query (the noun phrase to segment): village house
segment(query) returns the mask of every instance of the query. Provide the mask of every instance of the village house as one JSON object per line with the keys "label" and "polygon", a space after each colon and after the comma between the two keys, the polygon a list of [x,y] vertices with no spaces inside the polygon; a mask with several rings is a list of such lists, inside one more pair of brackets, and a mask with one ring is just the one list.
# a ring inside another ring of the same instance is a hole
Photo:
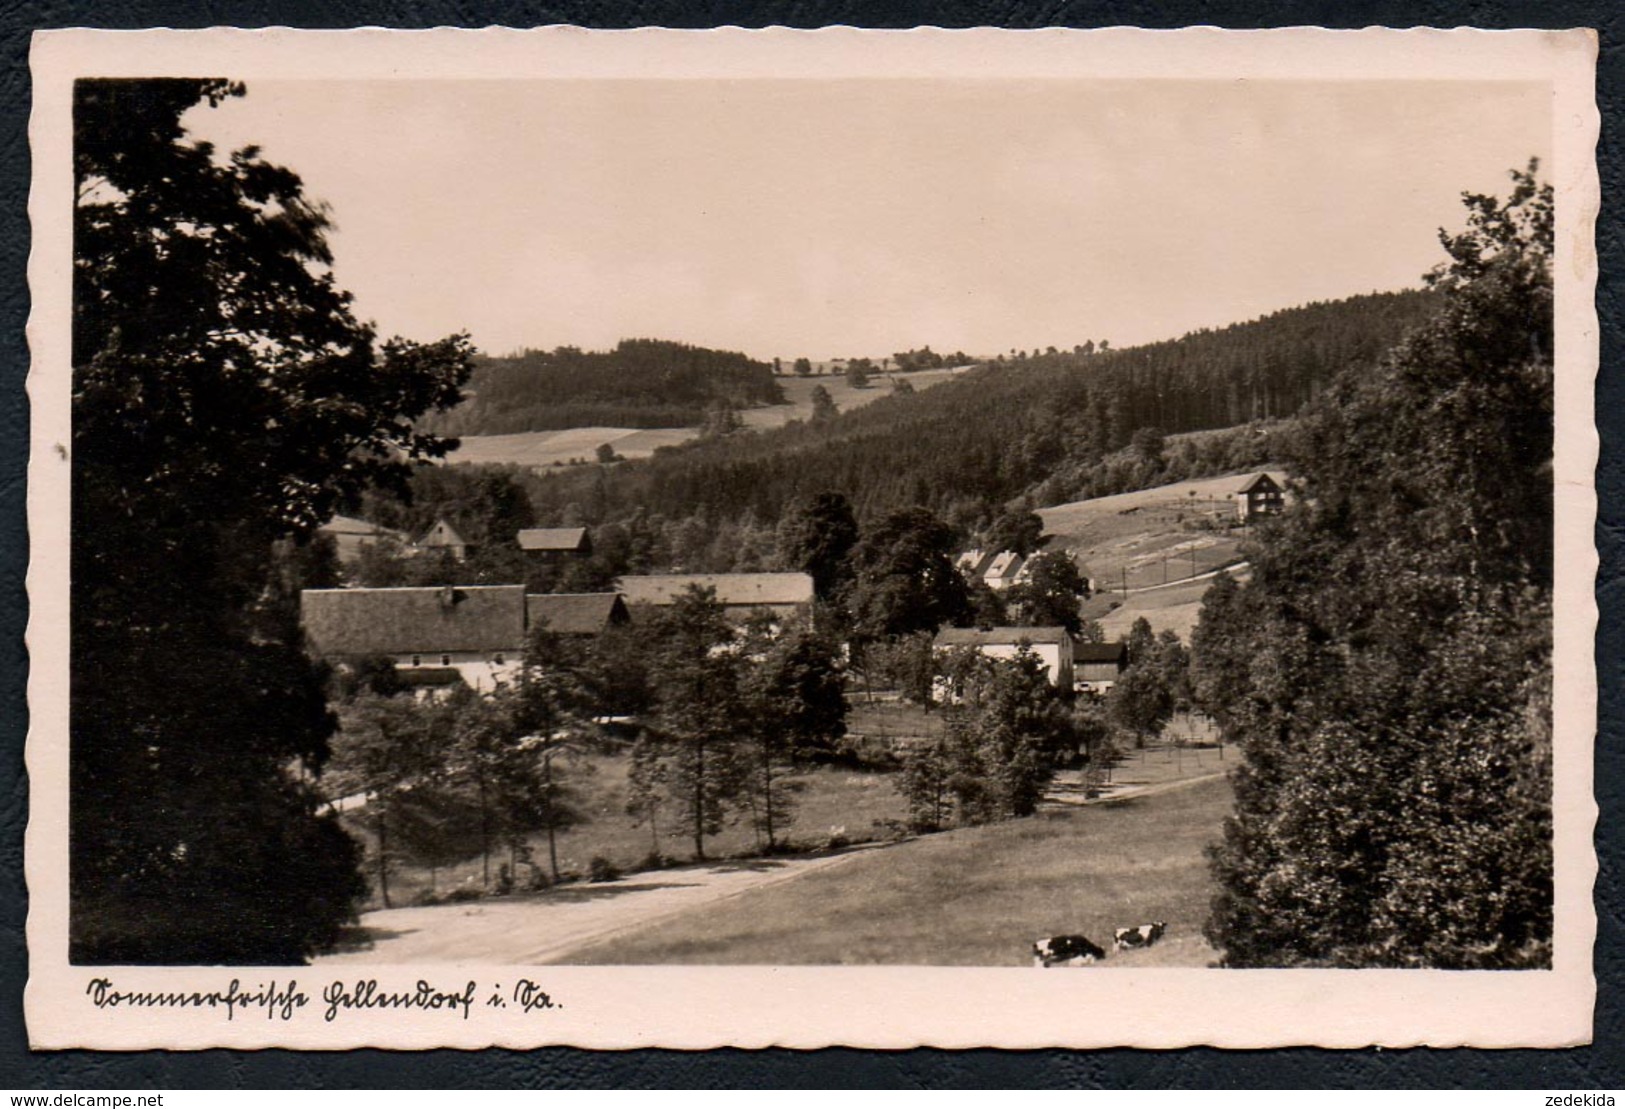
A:
{"label": "village house", "polygon": [[1280,515],[1284,508],[1284,492],[1281,484],[1268,472],[1260,472],[1249,479],[1235,494],[1237,519],[1245,523],[1256,517]]}
{"label": "village house", "polygon": [[932,644],[936,650],[945,651],[970,646],[986,657],[1002,659],[1013,659],[1025,646],[1043,665],[1050,684],[1069,693],[1074,687],[1074,644],[1071,636],[1062,626],[1048,627],[999,627],[988,629],[966,628],[947,628],[940,631]]}
{"label": "village house", "polygon": [[[301,618],[312,653],[335,662],[387,656],[400,671],[438,670],[454,673],[475,690],[490,691],[513,676],[521,664],[526,636],[526,599],[523,585],[302,590]],[[424,684],[429,678],[411,678],[412,684]],[[451,683],[448,672],[439,679]]]}
{"label": "village house", "polygon": [[742,623],[754,613],[768,611],[782,623],[809,623],[815,593],[811,575],[797,572],[770,573],[622,575],[617,586],[629,606],[668,607],[691,587],[711,588],[730,622]]}
{"label": "village house", "polygon": [[520,668],[529,634],[538,624],[567,636],[595,635],[612,625],[628,622],[631,614],[618,594],[526,594],[523,585],[375,588],[304,590],[301,595],[301,617],[312,654],[336,662],[384,657],[392,661],[408,686],[433,688],[461,683],[486,693],[512,678]]}
{"label": "village house", "polygon": [[462,561],[467,558],[469,545],[445,518],[439,518],[434,524],[414,545],[415,549],[422,553],[446,552],[455,560]]}
{"label": "village house", "polygon": [[992,560],[983,575],[983,579],[989,587],[997,591],[1003,591],[1017,582],[1026,561],[1022,556],[1013,551],[1001,551]]}
{"label": "village house", "polygon": [[382,543],[391,543],[404,548],[408,542],[408,537],[400,532],[353,517],[336,515],[318,528],[319,534],[330,537],[334,541],[336,555],[339,562],[355,562],[366,548]]}
{"label": "village house", "polygon": [[1102,696],[1112,688],[1128,665],[1127,648],[1124,643],[1074,643],[1073,654],[1075,673],[1075,691]]}

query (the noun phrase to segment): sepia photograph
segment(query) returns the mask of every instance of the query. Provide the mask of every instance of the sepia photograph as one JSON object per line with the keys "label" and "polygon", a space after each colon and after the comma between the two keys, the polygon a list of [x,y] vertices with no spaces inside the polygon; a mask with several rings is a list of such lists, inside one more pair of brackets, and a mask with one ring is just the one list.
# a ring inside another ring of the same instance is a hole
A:
{"label": "sepia photograph", "polygon": [[[593,981],[722,983],[745,1004],[762,967],[779,983],[911,983],[900,1042],[1069,1043],[1103,1032],[932,1032],[921,982],[974,981],[1001,1006],[1191,980],[1231,1002],[1321,971],[1352,989],[1525,996],[1563,1043],[1583,1041],[1590,998],[1591,573],[1593,120],[1558,95],[1564,79],[1588,92],[1595,43],[1581,35],[1497,39],[1470,70],[1450,43],[1322,34],[1332,65],[1262,49],[1200,67],[1139,32],[1151,63],[1131,74],[1091,35],[995,36],[985,71],[952,35],[733,35],[700,67],[695,34],[662,33],[676,69],[640,64],[654,40],[557,31],[533,65],[340,65],[285,38],[170,40],[149,73],[65,32],[36,119],[35,211],[50,208],[63,237],[33,263],[62,310],[35,351],[35,499],[33,628],[61,714],[35,707],[30,878],[51,874],[29,930],[69,984],[33,1010],[65,1045],[97,1021],[204,1020],[275,1036],[357,1014],[564,1021]],[[547,1030],[483,1040],[603,1043],[599,1032]],[[1220,1042],[1203,1023],[1160,1031],[1163,1042]],[[886,1035],[814,1032],[811,1040],[888,1046]],[[1181,32],[1178,47],[1242,45]]]}

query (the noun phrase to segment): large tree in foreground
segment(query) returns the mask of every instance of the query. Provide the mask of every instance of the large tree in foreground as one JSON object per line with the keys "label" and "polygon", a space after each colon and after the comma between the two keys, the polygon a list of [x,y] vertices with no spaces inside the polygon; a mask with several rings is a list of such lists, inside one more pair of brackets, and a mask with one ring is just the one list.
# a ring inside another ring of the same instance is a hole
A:
{"label": "large tree in foreground", "polygon": [[443,455],[448,443],[413,432],[414,418],[457,401],[472,355],[462,336],[423,346],[397,340],[380,344],[331,279],[326,210],[304,197],[299,176],[246,150],[225,155],[188,138],[181,121],[187,111],[244,93],[221,80],[83,80],[75,87],[75,228],[73,350],[71,861],[73,959],[86,962],[293,963],[332,942],[363,890],[357,848],[331,817],[320,815],[309,777],[322,766],[332,725],[319,677],[301,651],[295,596],[274,581],[270,553],[278,540],[298,542],[362,487],[403,479],[409,461]]}
{"label": "large tree in foreground", "polygon": [[1297,503],[1255,546],[1250,584],[1216,583],[1193,641],[1198,694],[1247,759],[1235,778],[1236,810],[1213,857],[1219,886],[1207,932],[1230,966],[1321,965],[1495,968],[1550,965],[1552,914],[1550,705],[1552,550],[1552,191],[1536,182],[1532,164],[1505,201],[1469,194],[1467,229],[1441,238],[1450,258],[1430,279],[1442,293],[1440,313],[1394,348],[1375,373],[1345,375],[1311,414],[1291,466],[1299,481]]}

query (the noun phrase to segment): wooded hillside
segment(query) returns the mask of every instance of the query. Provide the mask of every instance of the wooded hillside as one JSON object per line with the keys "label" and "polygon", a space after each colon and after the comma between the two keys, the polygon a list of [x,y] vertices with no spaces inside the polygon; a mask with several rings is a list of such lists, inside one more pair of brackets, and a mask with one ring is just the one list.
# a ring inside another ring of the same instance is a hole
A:
{"label": "wooded hillside", "polygon": [[761,433],[740,433],[659,452],[649,461],[551,474],[536,484],[536,505],[543,520],[568,513],[591,523],[627,518],[639,509],[661,516],[773,522],[791,502],[828,489],[844,492],[861,518],[872,518],[902,507],[921,504],[951,519],[984,516],[988,508],[1028,494],[1039,504],[1101,494],[1096,472],[1102,460],[1135,444],[1152,470],[1161,465],[1162,436],[1134,436],[1150,427],[1171,435],[1292,415],[1345,367],[1375,366],[1379,356],[1429,313],[1433,295],[1415,291],[1372,295],[1284,310],[1258,320],[1141,347],[1103,353],[1061,352],[992,363],[927,392],[884,397],[861,409]]}
{"label": "wooded hillside", "polygon": [[608,352],[584,351],[576,347],[525,351],[515,356],[479,360],[464,403],[434,422],[434,431],[452,434],[497,434],[591,426],[654,428],[692,426],[703,422],[706,407],[720,403],[738,407],[782,403],[782,392],[768,363],[754,361],[742,353],[719,351],[663,340],[627,339]]}

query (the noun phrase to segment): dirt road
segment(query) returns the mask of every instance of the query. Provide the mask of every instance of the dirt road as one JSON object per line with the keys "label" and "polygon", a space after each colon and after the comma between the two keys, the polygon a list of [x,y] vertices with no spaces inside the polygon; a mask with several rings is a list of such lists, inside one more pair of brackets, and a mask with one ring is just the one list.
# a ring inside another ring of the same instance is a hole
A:
{"label": "dirt road", "polygon": [[460,904],[381,910],[364,914],[360,922],[366,938],[357,945],[317,960],[317,964],[480,963],[527,965],[566,963],[572,950],[744,892],[837,866],[874,848],[860,848],[838,854],[807,859],[760,859],[644,872],[613,882],[564,886],[545,893],[485,899]]}

